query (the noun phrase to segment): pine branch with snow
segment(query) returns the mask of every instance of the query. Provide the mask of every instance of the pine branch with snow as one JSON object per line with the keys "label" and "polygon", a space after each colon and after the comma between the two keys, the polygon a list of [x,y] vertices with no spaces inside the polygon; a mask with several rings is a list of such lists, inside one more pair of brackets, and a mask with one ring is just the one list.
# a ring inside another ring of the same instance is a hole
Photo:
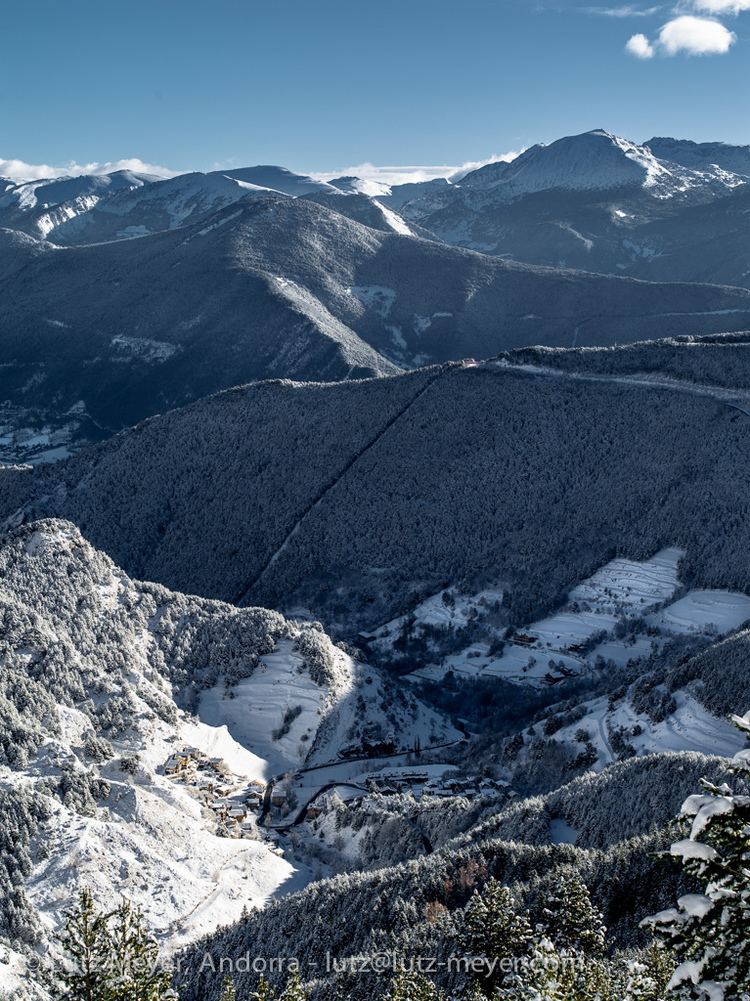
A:
{"label": "pine branch with snow", "polygon": [[[750,990],[750,796],[739,794],[726,784],[720,786],[703,781],[703,793],[691,796],[683,804],[681,816],[687,827],[687,837],[671,846],[671,854],[680,860],[685,873],[703,884],[703,892],[683,895],[675,907],[649,918],[645,923],[674,950],[680,961],[667,988],[675,997],[708,1001],[749,1001]],[[743,750],[734,758],[732,770],[739,775],[750,773],[750,750]],[[732,717],[734,723],[750,738],[750,718]]]}

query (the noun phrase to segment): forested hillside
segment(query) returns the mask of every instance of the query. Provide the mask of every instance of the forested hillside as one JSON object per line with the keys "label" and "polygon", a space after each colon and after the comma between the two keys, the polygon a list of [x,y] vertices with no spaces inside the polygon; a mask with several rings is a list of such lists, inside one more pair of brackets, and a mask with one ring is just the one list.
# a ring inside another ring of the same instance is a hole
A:
{"label": "forested hillside", "polygon": [[[318,623],[294,623],[267,609],[244,609],[172,592],[158,585],[135,582],[87,543],[70,523],[48,520],[25,526],[4,536],[0,548],[0,801],[4,810],[0,842],[0,935],[4,956],[26,957],[33,946],[48,951],[63,914],[82,882],[89,886],[101,907],[110,907],[121,892],[145,910],[149,923],[174,944],[187,941],[240,914],[248,902],[262,903],[298,871],[278,854],[253,821],[250,841],[229,836],[196,788],[169,775],[169,760],[184,745],[219,764],[228,789],[266,780],[279,766],[335,758],[340,744],[376,727],[450,740],[452,729],[410,693],[397,694],[374,669],[365,669],[330,641]],[[235,703],[249,708],[239,719],[232,711]]]}
{"label": "forested hillside", "polygon": [[[556,353],[553,364],[560,370],[581,364],[597,373],[590,379],[516,369],[506,358],[477,367],[448,366],[390,379],[330,386],[272,383],[233,390],[156,419],[53,468],[34,472],[6,470],[0,478],[4,516],[59,516],[68,518],[130,573],[186,591],[270,607],[307,607],[342,634],[377,625],[448,584],[502,584],[512,621],[519,625],[554,606],[572,586],[617,555],[646,559],[667,545],[686,550],[681,576],[685,583],[745,590],[749,587],[747,495],[750,479],[747,445],[748,423],[739,392],[663,386],[646,378],[600,377],[610,364],[620,371],[657,367],[643,359],[666,352],[668,378],[713,378],[711,358],[718,352],[742,376],[745,344],[689,343],[662,347],[640,346],[630,351]],[[520,364],[539,357],[520,354]]]}
{"label": "forested hillside", "polygon": [[[579,780],[550,797],[501,812],[495,820],[449,842],[429,856],[368,873],[350,873],[317,884],[201,942],[181,959],[180,994],[190,1001],[213,1001],[220,995],[222,980],[204,961],[206,955],[238,958],[249,950],[252,956],[297,957],[317,997],[331,997],[342,990],[383,992],[383,976],[363,974],[351,981],[331,974],[324,961],[327,953],[340,959],[392,953],[408,962],[414,956],[448,957],[456,951],[461,912],[476,890],[481,890],[492,877],[512,888],[518,907],[533,907],[552,882],[580,877],[586,883],[610,933],[612,946],[630,946],[647,941],[646,933],[638,929],[639,921],[687,886],[674,862],[658,856],[670,837],[664,826],[701,774],[718,778],[727,775],[726,762],[702,756],[637,761],[598,777]],[[593,848],[585,837],[583,847],[550,843],[550,824],[563,810],[601,826],[602,848]],[[238,995],[255,989],[258,974],[241,972],[234,977]],[[638,793],[649,799],[657,787],[664,798],[656,816],[650,816],[646,804],[638,804]],[[435,972],[434,979],[446,982],[445,970]],[[529,839],[522,835],[524,822],[530,824]]]}

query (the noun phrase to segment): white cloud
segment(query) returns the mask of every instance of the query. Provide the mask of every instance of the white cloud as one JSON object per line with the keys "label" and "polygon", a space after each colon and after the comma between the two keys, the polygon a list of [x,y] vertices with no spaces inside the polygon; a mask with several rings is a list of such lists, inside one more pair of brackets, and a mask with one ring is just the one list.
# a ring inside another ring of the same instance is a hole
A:
{"label": "white cloud", "polygon": [[468,161],[460,165],[402,165],[380,166],[366,162],[336,170],[332,170],[313,173],[309,175],[320,180],[327,180],[342,176],[353,176],[393,186],[398,184],[422,182],[436,179],[462,175],[490,163],[501,162],[509,162],[516,158],[522,151],[514,151],[501,154],[496,154],[479,161]]}
{"label": "white cloud", "polygon": [[71,162],[63,166],[52,166],[44,164],[31,164],[21,160],[0,158],[0,176],[17,182],[86,174],[103,174],[118,170],[130,170],[141,173],[155,174],[161,177],[173,177],[178,173],[163,166],[146,163],[138,158],[132,158],[103,163],[95,162],[84,164]]}
{"label": "white cloud", "polygon": [[641,7],[630,4],[626,4],[618,6],[611,7],[595,6],[581,8],[587,13],[607,17],[621,19],[637,17],[649,17],[654,15],[662,9],[662,5],[647,7]]}
{"label": "white cloud", "polygon": [[659,46],[666,55],[672,56],[682,53],[690,55],[726,54],[738,37],[719,21],[709,18],[684,15],[673,19],[663,26],[659,34]]}
{"label": "white cloud", "polygon": [[655,54],[655,49],[645,34],[639,33],[632,36],[628,41],[626,45],[626,49],[631,55],[644,60],[653,58]]}
{"label": "white cloud", "polygon": [[[691,15],[681,15],[674,18],[662,26],[655,42],[650,41],[646,35],[640,33],[632,36],[626,44],[626,50],[632,55],[643,60],[652,59],[657,53],[671,57],[681,54],[694,55],[709,55],[726,54],[737,40],[737,35],[716,19]],[[700,3],[721,3],[725,0],[695,0]],[[738,0],[746,4],[750,7],[750,0]]]}
{"label": "white cloud", "polygon": [[693,9],[702,13],[717,15],[737,15],[743,11],[750,11],[750,0],[694,0],[693,5]]}

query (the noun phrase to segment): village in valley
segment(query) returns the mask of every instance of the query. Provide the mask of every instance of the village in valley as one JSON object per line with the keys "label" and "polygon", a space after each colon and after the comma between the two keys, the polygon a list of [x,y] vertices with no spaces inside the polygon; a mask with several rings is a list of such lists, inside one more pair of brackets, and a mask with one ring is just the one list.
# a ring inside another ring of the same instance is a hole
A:
{"label": "village in valley", "polygon": [[[459,775],[457,765],[442,763],[412,763],[413,759],[421,757],[421,752],[396,752],[383,759],[376,758],[355,764],[342,759],[327,764],[297,769],[267,783],[257,778],[248,779],[234,774],[224,758],[211,756],[197,747],[185,746],[171,754],[164,766],[164,775],[183,786],[213,814],[217,834],[226,837],[260,840],[268,833],[285,831],[302,823],[316,821],[336,802],[340,804],[370,796],[410,795],[416,799],[461,797],[472,799],[484,796],[513,796],[507,782],[486,777]],[[399,764],[399,758],[408,758],[407,763]]]}
{"label": "village in valley", "polygon": [[[224,759],[220,757],[212,757],[196,747],[188,746],[172,754],[164,765],[164,774],[187,786],[192,795],[204,803],[216,818],[218,833],[231,837],[242,837],[257,839],[258,835],[255,817],[260,815],[266,791],[266,784],[258,779],[240,780],[234,775]],[[281,806],[286,798],[281,790],[273,790],[269,800],[276,806]]]}

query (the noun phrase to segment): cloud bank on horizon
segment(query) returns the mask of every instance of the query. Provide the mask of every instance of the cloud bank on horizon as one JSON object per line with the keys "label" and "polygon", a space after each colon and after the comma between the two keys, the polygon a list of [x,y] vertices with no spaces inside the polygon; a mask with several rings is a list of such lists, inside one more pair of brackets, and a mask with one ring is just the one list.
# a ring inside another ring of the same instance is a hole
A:
{"label": "cloud bank on horizon", "polygon": [[[737,34],[718,18],[723,17],[736,17],[744,11],[750,11],[750,0],[682,0],[673,12],[674,16],[662,26],[653,38],[642,32],[634,33],[625,44],[626,51],[636,58],[642,60],[650,60],[657,56],[674,57],[679,55],[696,56],[721,55],[728,53],[737,40]],[[629,11],[629,16],[653,14],[662,8],[653,8],[636,10],[632,8],[611,8],[609,13]]]}
{"label": "cloud bank on horizon", "polygon": [[66,176],[76,176],[84,174],[102,175],[121,170],[128,170],[138,173],[154,175],[165,178],[176,176],[178,172],[162,166],[147,163],[138,158],[127,158],[114,161],[83,163],[71,162],[63,166],[56,166],[45,164],[32,164],[19,159],[5,159],[0,156],[0,177],[18,183],[50,179]]}
{"label": "cloud bank on horizon", "polygon": [[319,180],[328,180],[343,176],[352,176],[390,186],[407,183],[414,183],[447,178],[458,178],[489,163],[510,162],[519,156],[523,149],[499,154],[494,154],[484,159],[473,161],[467,161],[460,165],[393,165],[379,166],[369,162],[365,162],[337,170],[331,170],[313,173],[310,175]]}
{"label": "cloud bank on horizon", "polygon": [[[403,165],[381,166],[366,162],[338,170],[313,172],[309,175],[321,181],[343,176],[352,176],[389,186],[406,183],[413,183],[443,178],[456,178],[490,163],[513,161],[523,150],[494,154],[482,160],[468,161],[460,165]],[[0,156],[0,177],[16,183],[45,180],[66,176],[76,176],[84,174],[105,174],[123,169],[167,179],[182,173],[163,166],[148,163],[138,158],[128,158],[115,161],[84,163],[72,162],[64,166],[53,166],[45,164],[34,164],[18,159],[4,159]],[[212,169],[222,169],[218,164],[214,164]]]}

